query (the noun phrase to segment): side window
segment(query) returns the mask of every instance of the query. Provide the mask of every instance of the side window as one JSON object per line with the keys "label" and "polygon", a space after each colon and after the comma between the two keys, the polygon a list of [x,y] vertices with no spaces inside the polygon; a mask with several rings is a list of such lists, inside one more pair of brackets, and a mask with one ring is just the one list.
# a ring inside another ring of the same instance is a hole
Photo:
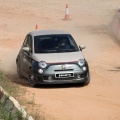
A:
{"label": "side window", "polygon": [[23,45],[25,47],[29,47],[31,54],[32,52],[32,37],[33,36],[29,35],[25,38],[25,41]]}

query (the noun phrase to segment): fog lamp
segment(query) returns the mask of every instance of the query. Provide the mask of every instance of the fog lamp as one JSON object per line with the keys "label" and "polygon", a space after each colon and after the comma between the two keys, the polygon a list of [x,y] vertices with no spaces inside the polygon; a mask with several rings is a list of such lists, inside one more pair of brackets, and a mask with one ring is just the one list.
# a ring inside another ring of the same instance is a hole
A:
{"label": "fog lamp", "polygon": [[86,71],[88,69],[85,67],[83,67],[83,70]]}
{"label": "fog lamp", "polygon": [[41,74],[44,72],[42,71],[44,70],[40,69],[37,71]]}
{"label": "fog lamp", "polygon": [[80,79],[80,75],[77,75],[77,78]]}
{"label": "fog lamp", "polygon": [[48,76],[48,80],[52,80],[52,76]]}

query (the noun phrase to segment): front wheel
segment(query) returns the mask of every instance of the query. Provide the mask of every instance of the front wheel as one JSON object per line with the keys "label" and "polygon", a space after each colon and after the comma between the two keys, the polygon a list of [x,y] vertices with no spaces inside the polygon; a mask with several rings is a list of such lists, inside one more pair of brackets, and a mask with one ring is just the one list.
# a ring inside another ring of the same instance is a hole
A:
{"label": "front wheel", "polygon": [[30,70],[29,75],[29,79],[28,77],[29,81],[30,86],[35,87],[36,87],[36,77],[33,70]]}
{"label": "front wheel", "polygon": [[90,82],[90,73],[88,73],[88,75],[87,80],[82,84],[85,86],[89,84]]}

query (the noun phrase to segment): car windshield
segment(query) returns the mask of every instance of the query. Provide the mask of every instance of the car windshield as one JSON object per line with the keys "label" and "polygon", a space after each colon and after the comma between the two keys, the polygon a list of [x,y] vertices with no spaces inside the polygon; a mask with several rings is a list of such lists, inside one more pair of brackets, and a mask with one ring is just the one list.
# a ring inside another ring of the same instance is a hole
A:
{"label": "car windshield", "polygon": [[71,35],[67,35],[66,34],[62,35],[45,35],[35,36],[34,39],[34,49],[35,53],[55,53],[68,52],[72,52],[79,51],[79,50],[74,40]]}

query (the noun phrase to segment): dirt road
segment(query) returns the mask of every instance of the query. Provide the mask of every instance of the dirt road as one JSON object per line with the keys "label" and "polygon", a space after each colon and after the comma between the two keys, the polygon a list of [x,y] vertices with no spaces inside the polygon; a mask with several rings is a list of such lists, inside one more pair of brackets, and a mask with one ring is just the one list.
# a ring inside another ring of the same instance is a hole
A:
{"label": "dirt road", "polygon": [[[113,17],[114,11],[118,6],[119,0],[112,1],[108,0],[103,0],[101,3],[101,0],[74,0],[66,0],[66,2],[63,0],[20,0],[22,1],[14,0],[0,0],[0,57],[1,62],[0,67],[3,67],[7,73],[12,74],[16,74],[15,58],[20,48],[26,34],[30,31],[34,30],[36,24],[38,24],[40,30],[47,29],[57,29],[64,30],[70,32],[78,43],[79,44],[85,44],[87,47],[83,52],[89,64],[91,73],[91,83],[87,86],[83,87],[74,85],[67,86],[45,87],[34,88],[23,86],[25,88],[30,92],[30,95],[34,94],[34,101],[46,115],[48,120],[111,120],[120,120],[120,47],[117,43],[109,34],[108,26]],[[70,15],[71,20],[67,21],[61,20],[64,19],[65,5],[68,2]]]}

